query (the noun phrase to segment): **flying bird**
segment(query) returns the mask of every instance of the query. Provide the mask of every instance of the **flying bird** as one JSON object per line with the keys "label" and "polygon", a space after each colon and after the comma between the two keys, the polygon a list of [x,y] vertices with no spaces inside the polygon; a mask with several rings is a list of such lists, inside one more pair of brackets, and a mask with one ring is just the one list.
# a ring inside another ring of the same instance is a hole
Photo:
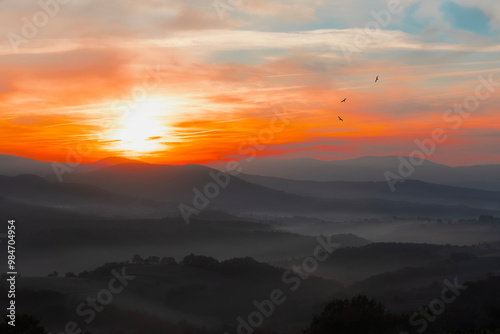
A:
{"label": "flying bird", "polygon": [[375,82],[378,82],[379,80],[379,76],[376,76]]}
{"label": "flying bird", "polygon": [[339,120],[343,122],[343,119],[339,116],[338,115]]}
{"label": "flying bird", "polygon": [[341,103],[346,102],[346,98],[344,98],[341,102]]}

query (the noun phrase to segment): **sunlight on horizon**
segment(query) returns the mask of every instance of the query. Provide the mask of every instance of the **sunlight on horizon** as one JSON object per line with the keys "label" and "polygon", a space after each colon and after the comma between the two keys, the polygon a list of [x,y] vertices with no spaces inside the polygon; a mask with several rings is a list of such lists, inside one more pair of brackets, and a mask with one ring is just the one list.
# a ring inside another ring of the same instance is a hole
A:
{"label": "sunlight on horizon", "polygon": [[109,146],[109,150],[121,156],[128,157],[138,157],[169,148],[161,142],[173,140],[172,136],[171,127],[167,124],[173,122],[176,118],[175,104],[164,99],[149,99],[139,101],[136,107],[131,110],[123,117],[114,122],[114,126],[105,137],[106,140],[111,142]]}

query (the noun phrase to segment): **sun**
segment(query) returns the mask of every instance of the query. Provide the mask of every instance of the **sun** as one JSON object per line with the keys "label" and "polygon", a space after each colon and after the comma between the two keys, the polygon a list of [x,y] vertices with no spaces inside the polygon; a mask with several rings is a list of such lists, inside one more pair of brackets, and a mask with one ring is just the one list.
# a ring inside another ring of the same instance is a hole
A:
{"label": "sun", "polygon": [[169,111],[165,109],[165,104],[160,101],[143,100],[145,101],[138,101],[138,104],[128,112],[125,116],[118,120],[115,129],[111,130],[107,139],[112,142],[113,150],[121,152],[121,154],[130,157],[137,157],[165,149],[165,146],[161,143],[168,130],[163,124],[162,118]]}

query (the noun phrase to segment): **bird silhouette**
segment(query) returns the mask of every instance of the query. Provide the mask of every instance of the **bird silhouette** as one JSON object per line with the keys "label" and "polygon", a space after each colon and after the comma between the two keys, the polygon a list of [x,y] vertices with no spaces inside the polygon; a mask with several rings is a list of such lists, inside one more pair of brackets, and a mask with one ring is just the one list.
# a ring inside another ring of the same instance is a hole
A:
{"label": "bird silhouette", "polygon": [[375,82],[378,82],[379,80],[379,76],[376,76]]}
{"label": "bird silhouette", "polygon": [[339,116],[338,115],[339,120],[343,122],[343,119]]}
{"label": "bird silhouette", "polygon": [[346,98],[344,98],[341,102],[341,103],[346,102]]}

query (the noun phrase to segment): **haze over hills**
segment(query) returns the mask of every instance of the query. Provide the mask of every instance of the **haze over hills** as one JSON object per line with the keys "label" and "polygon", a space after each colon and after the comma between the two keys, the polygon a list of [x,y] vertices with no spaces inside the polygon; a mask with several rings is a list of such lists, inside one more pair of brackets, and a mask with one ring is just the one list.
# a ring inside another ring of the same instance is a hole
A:
{"label": "haze over hills", "polygon": [[414,180],[408,180],[397,185],[397,191],[391,192],[386,181],[372,182],[321,181],[314,181],[296,180],[245,174],[241,174],[237,177],[247,181],[274,189],[294,194],[300,194],[304,196],[311,196],[326,199],[342,198],[347,199],[373,198],[391,200],[412,201],[422,203],[430,203],[448,205],[466,205],[480,208],[500,210],[500,192],[490,191],[453,186],[435,184]]}
{"label": "haze over hills", "polygon": [[104,168],[121,164],[130,163],[143,163],[143,162],[136,160],[120,157],[106,157],[108,158],[101,159],[92,163],[82,164],[76,168],[76,172],[81,173],[90,172]]}
{"label": "haze over hills", "polygon": [[141,217],[145,216],[152,217],[164,216],[173,210],[163,203],[148,199],[143,199],[111,192],[91,185],[53,182],[48,181],[39,176],[28,174],[11,177],[5,176],[0,176],[0,201],[7,199],[15,206],[21,206],[25,205],[30,206],[59,209],[67,211],[104,216],[137,216]]}
{"label": "haze over hills", "polygon": [[13,0],[0,2],[1,28],[5,37],[0,60],[0,247],[0,334],[500,334],[500,0],[436,0],[416,1],[362,0],[167,0],[125,1]]}
{"label": "haze over hills", "polygon": [[[238,177],[231,176],[202,165],[161,165],[142,163],[125,159],[108,158],[94,163],[79,166],[80,170],[64,175],[64,182],[48,182],[37,177],[19,176],[13,178],[5,177],[1,181],[5,183],[4,192],[0,194],[12,200],[40,205],[75,208],[120,207],[126,207],[126,203],[138,203],[145,218],[153,218],[168,214],[180,215],[177,205],[182,203],[201,210],[210,209],[236,213],[246,213],[271,215],[298,214],[328,217],[336,215],[349,215],[361,217],[402,215],[411,216],[427,215],[432,217],[467,218],[476,218],[480,215],[500,215],[500,193],[472,190],[409,180],[398,185],[398,190],[392,193],[385,182],[328,182],[302,181],[253,176],[243,174]],[[377,169],[387,166],[387,158],[375,158]],[[451,168],[429,163],[430,168]],[[308,164],[319,164],[314,160],[299,160]],[[352,168],[342,167],[347,173]],[[343,166],[349,162],[338,162]],[[374,160],[368,158],[359,160]]]}
{"label": "haze over hills", "polygon": [[[499,214],[500,210],[496,205],[491,209],[482,207],[478,208],[463,203],[450,201],[439,203],[432,201],[413,202],[408,198],[373,196],[369,191],[361,192],[355,196],[338,196],[334,198],[315,198],[310,194],[297,192],[290,193],[263,185],[248,182],[237,177],[232,177],[204,166],[196,165],[157,165],[132,163],[112,166],[88,173],[80,173],[67,176],[69,182],[86,184],[102,188],[108,191],[168,203],[182,203],[195,207],[195,203],[207,203],[207,208],[231,212],[273,214],[296,213],[322,215],[342,214],[375,215],[390,215],[428,213],[433,216],[443,217],[447,212],[450,217],[460,216],[474,218],[482,214]],[[496,204],[497,194],[492,193],[482,197],[488,199],[487,203]],[[215,192],[206,189],[207,185],[224,184],[228,182],[226,187],[218,186]],[[449,192],[444,189],[440,194],[443,201]],[[419,194],[420,198],[425,198],[426,192],[425,187]],[[214,192],[214,196],[205,194]],[[204,196],[198,195],[203,192]]]}
{"label": "haze over hills", "polygon": [[[447,262],[454,263],[468,263],[480,257],[488,257],[490,261],[490,266],[484,266],[489,269],[492,267],[491,262],[497,261],[498,253],[498,249],[486,249],[476,246],[467,246],[441,245],[405,243],[372,243],[358,247],[348,247],[337,250],[330,258],[326,260],[316,274],[321,276],[350,284],[357,281],[365,280],[372,276],[378,275],[396,270],[406,267],[418,267],[430,265],[434,263],[440,263],[442,266],[439,271],[446,272]],[[289,267],[290,263],[282,262],[278,264],[284,267]],[[290,262],[300,262],[300,260],[294,260]],[[408,282],[408,278],[404,281]]]}
{"label": "haze over hills", "polygon": [[[51,303],[60,310],[73,314],[76,305],[64,302],[76,298],[72,291],[84,291],[87,297],[90,285],[100,291],[102,282],[109,280],[108,268],[122,266],[138,277],[123,296],[130,299],[126,304],[116,300],[115,311],[120,314],[130,309],[151,317],[174,322],[184,318],[189,324],[205,327],[211,324],[234,326],[235,317],[252,311],[252,300],[268,298],[269,292],[283,284],[282,275],[288,270],[302,264],[314,254],[321,238],[340,245],[303,283],[303,288],[282,308],[273,324],[280,328],[295,330],[306,326],[315,309],[328,299],[367,292],[380,298],[394,309],[411,310],[422,303],[413,295],[434,281],[457,275],[474,279],[485,277],[497,269],[499,249],[494,242],[498,240],[500,224],[500,192],[463,188],[409,179],[397,185],[397,191],[391,192],[385,181],[353,181],[367,176],[374,177],[396,160],[385,157],[357,159],[358,168],[353,168],[348,161],[332,163],[313,160],[294,160],[289,162],[301,164],[299,172],[280,166],[271,165],[269,172],[285,171],[291,175],[321,175],[313,170],[318,167],[326,179],[332,171],[351,177],[350,181],[310,181],[245,174],[232,176],[203,165],[159,165],[118,158],[109,158],[76,167],[59,182],[54,174],[44,174],[52,164],[15,158],[5,172],[26,171],[33,173],[14,176],[0,176],[0,215],[5,220],[15,217],[21,247],[17,254],[23,259],[20,268],[25,278],[20,285],[20,290],[31,298],[44,294],[58,295]],[[206,200],[210,202],[186,224],[178,209],[180,202],[194,207]],[[425,161],[422,175],[443,175],[451,168]],[[46,310],[28,305],[27,312],[49,319]],[[113,263],[125,259],[133,259],[136,255],[144,256],[148,261]],[[66,273],[67,277],[40,277],[54,272]],[[496,166],[472,166],[493,173]],[[160,257],[166,257],[170,264],[159,264]],[[59,319],[45,323],[55,328]],[[254,260],[267,262],[280,268],[258,263]]]}
{"label": "haze over hills", "polygon": [[10,176],[14,176],[24,174],[31,174],[38,175],[43,177],[48,176],[54,173],[51,164],[48,162],[44,162],[33,159],[9,155],[0,155],[0,175]]}
{"label": "haze over hills", "polygon": [[[418,165],[412,165],[408,157],[396,156],[367,156],[359,158],[346,160],[328,161],[309,159],[298,159],[284,160],[263,158],[254,160],[250,162],[244,160],[240,162],[243,173],[256,175],[298,180],[327,181],[354,181],[358,182],[379,181],[386,181],[385,173],[390,172],[396,175],[403,175],[409,170],[415,169],[409,176],[405,178],[433,183],[455,185],[462,185],[474,188],[500,191],[500,165],[484,165],[452,167],[435,163],[428,160],[416,160]],[[211,167],[223,170],[225,163],[212,164]],[[400,174],[400,167],[404,174]]]}
{"label": "haze over hills", "polygon": [[[257,175],[278,177],[288,179],[322,181],[385,181],[384,174],[387,170],[397,174],[400,161],[398,156],[386,156],[382,157],[372,156],[367,156],[354,159],[329,161],[310,159],[292,159],[288,160],[265,158],[257,158],[250,162],[243,160],[241,164],[244,173]],[[434,176],[441,177],[449,167],[443,165],[437,164],[428,160],[423,160],[422,165],[415,169],[420,173],[438,173]],[[223,166],[223,164],[215,164],[214,169]]]}
{"label": "haze over hills", "polygon": [[310,208],[314,207],[325,210],[328,206],[320,201],[278,191],[247,182],[201,165],[165,165],[135,164],[116,165],[88,173],[69,175],[67,181],[97,186],[112,192],[120,193],[141,198],[147,198],[166,203],[185,203],[194,207],[193,200],[203,202],[194,190],[195,188],[204,193],[206,184],[227,184],[228,187],[218,186],[217,195],[209,201],[210,208],[219,209],[225,209],[231,211],[250,210],[285,211],[294,206],[301,205]]}
{"label": "haze over hills", "polygon": [[[286,160],[259,158],[250,162],[243,160],[239,161],[244,174],[265,176],[296,180],[325,181],[367,182],[386,181],[385,173],[390,171],[394,175],[400,175],[401,169],[405,172],[414,168],[414,170],[406,179],[418,180],[430,183],[453,185],[464,187],[495,191],[500,191],[500,165],[481,165],[452,167],[440,164],[427,160],[411,160],[407,157],[395,156],[368,156],[354,159],[333,161],[327,161],[311,159],[296,159]],[[13,176],[23,174],[35,174],[53,180],[59,180],[56,176],[51,162],[43,162],[31,159],[6,155],[0,155],[0,175]],[[67,176],[91,172],[121,164],[132,163],[151,165],[135,160],[117,157],[109,157],[90,163],[78,165],[63,175],[63,180],[72,180]],[[206,166],[224,171],[226,163],[210,164]],[[410,161],[417,161],[420,165],[411,165]],[[398,183],[396,188],[402,184]]]}
{"label": "haze over hills", "polygon": [[[53,166],[53,162],[38,161],[38,160],[22,157],[10,155],[0,155],[0,175],[9,176],[15,176],[25,174],[31,174],[36,175],[53,180],[57,180],[56,173]],[[141,163],[140,161],[119,157],[109,157],[89,163],[77,163],[76,160],[69,163],[62,162],[61,164],[67,167],[72,172],[88,172],[115,165],[126,163]]]}

